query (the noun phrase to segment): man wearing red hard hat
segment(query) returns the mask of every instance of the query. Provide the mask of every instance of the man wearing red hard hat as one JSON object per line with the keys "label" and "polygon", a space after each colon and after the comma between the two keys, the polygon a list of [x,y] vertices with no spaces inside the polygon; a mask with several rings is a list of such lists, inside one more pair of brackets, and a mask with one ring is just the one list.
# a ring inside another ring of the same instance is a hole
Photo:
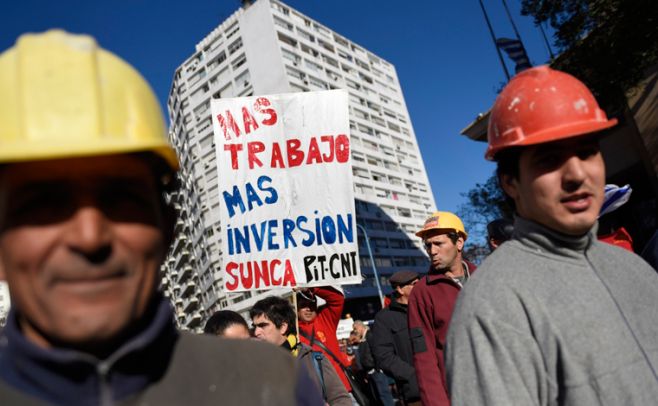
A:
{"label": "man wearing red hard hat", "polygon": [[621,248],[600,242],[596,238],[597,220],[604,196],[605,168],[599,147],[599,138],[618,121],[608,118],[586,86],[571,75],[543,66],[524,71],[512,79],[497,98],[490,116],[486,158],[496,161],[499,183],[516,208],[514,236],[487,258],[461,294],[455,308],[448,336],[446,354],[447,380],[453,403],[463,405],[603,405],[653,405],[658,397],[658,315],[655,304],[658,293],[658,275],[639,257]]}

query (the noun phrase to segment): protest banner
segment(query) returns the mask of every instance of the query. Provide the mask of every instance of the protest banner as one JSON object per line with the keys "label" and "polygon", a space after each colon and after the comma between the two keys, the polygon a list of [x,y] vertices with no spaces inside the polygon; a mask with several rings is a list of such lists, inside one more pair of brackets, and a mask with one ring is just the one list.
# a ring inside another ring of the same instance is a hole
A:
{"label": "protest banner", "polygon": [[344,89],[215,100],[211,102],[218,170],[224,290],[228,292],[282,288],[361,283],[352,176],[347,93]]}

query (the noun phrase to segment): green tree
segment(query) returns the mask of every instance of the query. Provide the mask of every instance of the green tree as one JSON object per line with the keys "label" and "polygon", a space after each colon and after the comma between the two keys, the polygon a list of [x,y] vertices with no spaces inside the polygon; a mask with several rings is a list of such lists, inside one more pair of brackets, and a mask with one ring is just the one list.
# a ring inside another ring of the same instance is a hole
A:
{"label": "green tree", "polygon": [[599,100],[608,110],[619,111],[625,107],[625,94],[640,82],[646,75],[648,69],[658,64],[658,0],[522,0],[522,14],[532,16],[537,24],[548,22],[555,31],[555,45],[563,52],[552,65],[557,68],[571,73],[583,80],[594,92]]}
{"label": "green tree", "polygon": [[475,187],[462,195],[467,201],[458,208],[458,215],[462,220],[469,236],[464,255],[468,259],[478,263],[482,258],[484,253],[488,253],[487,244],[487,234],[486,227],[489,222],[498,218],[512,218],[513,214],[513,209],[507,200],[504,193],[498,184],[497,177],[495,173],[484,183],[475,185]]}

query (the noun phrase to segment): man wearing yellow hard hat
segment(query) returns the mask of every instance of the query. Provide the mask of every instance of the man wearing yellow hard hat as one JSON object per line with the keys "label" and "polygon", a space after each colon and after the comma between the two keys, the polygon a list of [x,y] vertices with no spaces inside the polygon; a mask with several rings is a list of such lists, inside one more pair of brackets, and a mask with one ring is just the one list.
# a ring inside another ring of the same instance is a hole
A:
{"label": "man wearing yellow hard hat", "polygon": [[441,406],[450,404],[445,384],[445,373],[443,353],[448,326],[455,301],[462,287],[475,269],[474,265],[462,258],[463,248],[468,235],[460,218],[450,212],[439,211],[434,213],[426,220],[422,229],[415,234],[422,239],[431,263],[428,274],[418,280],[409,298],[408,311],[408,325],[412,343],[414,363],[423,406]]}
{"label": "man wearing yellow hard hat", "polygon": [[7,281],[13,306],[0,337],[0,405],[43,404],[75,405],[146,404],[269,404],[293,405],[302,379],[289,356],[253,341],[227,341],[175,331],[170,303],[158,292],[158,272],[172,238],[175,214],[163,197],[179,167],[176,155],[167,142],[164,123],[157,100],[145,80],[126,62],[97,46],[91,37],[56,31],[21,36],[14,47],[0,54],[0,277]]}
{"label": "man wearing yellow hard hat", "polygon": [[639,257],[622,248],[597,241],[597,222],[604,196],[605,168],[598,139],[618,121],[608,118],[586,86],[573,76],[542,65],[522,72],[513,78],[496,99],[489,120],[487,158],[497,162],[499,183],[514,204],[516,212],[513,237],[487,257],[459,297],[450,327],[446,351],[447,379],[453,403],[463,405],[655,405],[658,398],[658,274]]}

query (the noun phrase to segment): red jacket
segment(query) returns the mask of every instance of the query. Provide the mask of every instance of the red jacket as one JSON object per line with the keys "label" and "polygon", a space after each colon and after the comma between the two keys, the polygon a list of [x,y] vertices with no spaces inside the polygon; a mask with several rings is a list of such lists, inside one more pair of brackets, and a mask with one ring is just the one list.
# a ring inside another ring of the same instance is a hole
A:
{"label": "red jacket", "polygon": [[[460,285],[448,277],[431,270],[429,274],[422,277],[414,286],[409,300],[408,311],[408,324],[412,343],[414,363],[423,406],[444,406],[451,405],[445,382],[445,367],[443,354],[449,323],[458,294],[461,289]],[[469,273],[475,272],[475,266],[469,262],[464,261],[468,268]]]}
{"label": "red jacket", "polygon": [[[317,287],[311,289],[315,295],[325,300],[326,304],[319,308],[317,316],[312,322],[306,322],[299,320],[299,330],[308,336],[312,336],[314,331],[316,341],[322,342],[332,353],[342,361],[343,366],[347,367],[349,364],[346,354],[340,351],[336,333],[345,300],[343,294],[331,287]],[[332,356],[328,355],[326,357],[330,360],[340,378],[348,391],[352,391],[350,385],[342,369],[336,362]],[[310,346],[309,340],[301,334],[300,337],[301,341]],[[317,351],[326,352],[315,344],[311,347]]]}

